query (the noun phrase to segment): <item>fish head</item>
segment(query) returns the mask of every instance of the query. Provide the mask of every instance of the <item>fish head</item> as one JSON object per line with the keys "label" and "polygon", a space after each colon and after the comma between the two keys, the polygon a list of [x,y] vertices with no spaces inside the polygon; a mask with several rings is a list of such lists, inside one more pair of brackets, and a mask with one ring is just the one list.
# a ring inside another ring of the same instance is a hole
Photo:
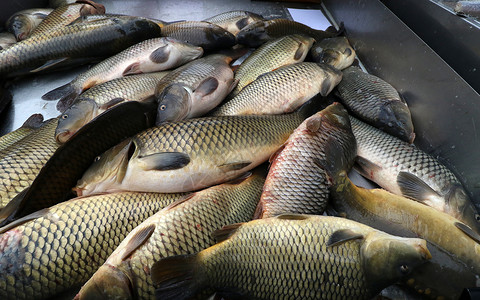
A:
{"label": "fish head", "polygon": [[327,121],[329,125],[349,131],[351,131],[351,127],[350,120],[348,113],[341,103],[337,103],[339,102],[335,102],[326,108],[320,112],[323,120]]}
{"label": "fish head", "polygon": [[95,14],[105,14],[105,7],[101,4],[88,0],[78,0],[80,1],[76,1],[76,3],[81,3],[83,4],[80,9],[80,16],[90,15]]}
{"label": "fish head", "polygon": [[82,287],[74,299],[77,300],[106,299],[134,299],[133,294],[133,286],[129,277],[119,269],[104,263]]}
{"label": "fish head", "polygon": [[270,39],[270,37],[266,29],[266,25],[265,21],[261,20],[250,24],[245,27],[238,33],[236,37],[239,44],[247,45],[253,47],[257,47],[265,42]]}
{"label": "fish head", "polygon": [[98,107],[94,101],[78,101],[63,113],[59,118],[57,127],[55,131],[55,136],[56,140],[60,143],[64,143],[75,133],[82,127],[98,115]]}
{"label": "fish head", "polygon": [[18,41],[20,41],[26,39],[35,28],[36,24],[35,20],[30,16],[25,14],[21,14],[12,17],[12,20],[7,21],[8,27],[8,31],[12,33],[13,33],[17,40]]}
{"label": "fish head", "polygon": [[367,234],[364,242],[361,247],[361,256],[364,269],[366,282],[371,292],[377,294],[382,289],[396,282],[401,278],[409,274],[412,270],[431,259],[431,254],[427,248],[426,240],[415,238],[406,238],[394,236],[378,231],[374,231]]}
{"label": "fish head", "polygon": [[463,187],[459,184],[452,184],[449,189],[445,197],[446,203],[446,212],[452,215],[459,220],[470,226],[475,231],[480,234],[480,215],[470,199],[466,193]]}
{"label": "fish head", "polygon": [[386,132],[398,137],[405,141],[412,143],[415,137],[413,125],[411,116],[410,111],[406,104],[401,101],[385,101],[383,105],[380,107],[380,111],[379,116],[377,121],[379,128]]}
{"label": "fish head", "polygon": [[192,105],[192,90],[184,84],[175,83],[166,87],[158,97],[158,106],[156,124],[159,124],[165,122],[170,122],[177,121],[185,119],[188,115],[191,109]]}
{"label": "fish head", "polygon": [[117,183],[121,183],[125,175],[128,165],[129,160],[134,156],[138,155],[136,144],[132,139],[126,139],[126,140],[108,150],[95,158],[93,163],[78,182],[74,190],[77,194],[77,196],[82,196],[107,191]]}
{"label": "fish head", "polygon": [[322,62],[334,67],[340,70],[345,68],[349,66],[353,63],[355,56],[355,51],[350,45],[345,37],[335,37],[322,40],[320,43],[316,43],[312,48],[311,53],[314,60],[318,62]]}
{"label": "fish head", "polygon": [[211,30],[206,30],[204,31],[205,37],[208,42],[207,44],[217,45],[221,45],[221,48],[227,48],[235,45],[236,37],[228,31],[217,25],[212,24]]}

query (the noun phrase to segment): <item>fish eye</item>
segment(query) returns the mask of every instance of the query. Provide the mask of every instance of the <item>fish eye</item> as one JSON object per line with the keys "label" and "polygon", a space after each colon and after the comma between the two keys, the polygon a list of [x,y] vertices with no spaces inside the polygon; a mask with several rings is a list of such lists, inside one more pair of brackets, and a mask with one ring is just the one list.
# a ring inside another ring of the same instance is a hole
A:
{"label": "fish eye", "polygon": [[409,268],[408,266],[404,264],[405,265],[401,265],[400,268],[401,273],[405,274],[409,272]]}
{"label": "fish eye", "polygon": [[166,109],[166,105],[162,104],[160,107],[160,110],[163,111]]}
{"label": "fish eye", "polygon": [[61,118],[63,119],[67,119],[68,118],[68,114],[64,114],[64,116],[63,114]]}
{"label": "fish eye", "polygon": [[480,214],[476,213],[474,217],[477,222],[480,222]]}
{"label": "fish eye", "polygon": [[94,162],[98,162],[101,158],[101,156],[97,156],[96,158],[95,156]]}

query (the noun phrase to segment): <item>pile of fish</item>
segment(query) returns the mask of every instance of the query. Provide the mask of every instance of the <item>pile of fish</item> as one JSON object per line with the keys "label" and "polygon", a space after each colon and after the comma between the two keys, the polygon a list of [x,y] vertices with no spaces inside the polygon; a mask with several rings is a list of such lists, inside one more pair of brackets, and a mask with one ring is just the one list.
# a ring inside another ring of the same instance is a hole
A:
{"label": "pile of fish", "polygon": [[[457,299],[464,288],[479,286],[480,262],[480,217],[458,178],[445,166],[413,145],[415,134],[408,105],[392,85],[356,66],[355,52],[340,29],[315,30],[303,24],[285,19],[266,19],[252,12],[231,11],[200,21],[165,22],[141,17],[105,14],[104,6],[84,0],[50,9],[19,12],[9,19],[7,27],[16,40],[0,49],[0,74],[5,78],[89,62],[97,63],[68,83],[43,95],[43,100],[58,100],[59,117],[47,120],[35,114],[20,128],[0,138],[0,286],[0,299],[46,299],[72,289],[80,289],[75,299],[173,299],[208,298],[215,294],[226,299],[313,299],[336,298],[370,299],[394,283],[428,298]],[[363,189],[353,184],[347,176],[352,167],[384,189]]]}

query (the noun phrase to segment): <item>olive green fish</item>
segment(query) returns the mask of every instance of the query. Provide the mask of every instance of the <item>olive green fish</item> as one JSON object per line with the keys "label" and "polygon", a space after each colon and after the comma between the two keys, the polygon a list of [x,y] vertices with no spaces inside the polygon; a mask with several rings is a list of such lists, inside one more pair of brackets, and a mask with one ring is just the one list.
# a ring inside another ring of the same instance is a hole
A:
{"label": "olive green fish", "polygon": [[40,8],[36,9],[30,9],[19,11],[14,14],[7,20],[6,25],[7,30],[14,35],[16,40],[19,41],[26,39],[34,30],[53,10],[49,8]]}
{"label": "olive green fish", "polygon": [[250,221],[260,196],[265,178],[257,174],[234,182],[215,186],[195,193],[173,204],[149,218],[132,231],[115,250],[105,263],[82,288],[75,299],[153,299],[155,290],[150,275],[150,269],[155,262],[162,258],[183,254],[193,254],[216,244],[211,234],[227,224]]}
{"label": "olive green fish", "polygon": [[84,15],[95,14],[105,14],[105,7],[101,4],[99,4],[89,0],[81,0],[74,3],[62,6],[57,8],[47,15],[36,27],[30,35],[44,34],[49,32],[58,30],[63,27],[68,25],[78,18]]}
{"label": "olive green fish", "polygon": [[16,43],[0,52],[0,74],[11,76],[25,72],[40,71],[74,58],[86,58],[110,56],[121,51],[130,46],[150,38],[159,37],[160,29],[155,23],[145,20],[111,18],[88,23],[81,23],[64,26],[55,31],[37,34],[33,34],[30,38]]}
{"label": "olive green fish", "polygon": [[330,65],[340,70],[344,69],[350,66],[353,62],[356,54],[355,51],[349,43],[348,39],[343,36],[341,37],[337,37],[324,39],[319,42],[314,44],[311,49],[310,52],[314,61],[318,62],[322,62]]}
{"label": "olive green fish", "polygon": [[155,93],[156,99],[158,103],[158,110],[156,122],[157,125],[167,121],[177,121],[202,116],[214,108],[223,101],[227,94],[231,92],[237,82],[234,78],[234,74],[229,64],[232,60],[232,57],[221,54],[214,54],[191,62],[173,71],[162,79],[157,86]]}
{"label": "olive green fish", "polygon": [[[270,159],[271,163],[262,196],[255,214],[255,218],[267,218],[286,213],[322,214],[326,208],[330,193],[329,189],[330,185],[323,166],[319,166],[319,161],[335,159],[332,155],[343,155],[342,166],[337,166],[343,170],[350,169],[354,162],[356,154],[356,143],[351,128],[348,114],[341,104],[335,103],[325,109],[306,119],[292,134],[282,148]],[[336,153],[327,153],[326,149],[332,142],[341,145],[341,150]]]}
{"label": "olive green fish", "polygon": [[357,141],[357,166],[361,173],[366,177],[392,193],[416,200],[443,212],[449,214],[473,228],[476,232],[480,234],[480,216],[460,182],[450,170],[433,157],[412,145],[379,130],[350,116],[353,132]]}
{"label": "olive green fish", "polygon": [[239,94],[218,107],[211,115],[215,116],[230,115],[282,114],[292,112],[316,95],[327,96],[342,79],[342,73],[339,71],[325,64],[319,64],[311,62],[300,62],[300,63],[284,66],[272,71],[259,76],[258,78],[241,90]]}
{"label": "olive green fish", "polygon": [[314,112],[311,106],[306,105],[296,112],[286,115],[264,116],[229,116],[192,119],[176,122],[167,122],[144,131],[112,148],[100,156],[78,182],[75,189],[78,195],[125,190],[175,192],[196,190],[224,182],[236,177],[266,161],[287,139],[292,132],[303,120]]}
{"label": "olive green fish", "polygon": [[235,36],[226,30],[219,26],[208,22],[198,21],[182,21],[169,24],[162,27],[162,36],[170,37],[201,47],[206,50],[228,48],[235,45]]}
{"label": "olive green fish", "polygon": [[63,112],[72,105],[77,96],[83,91],[93,86],[127,75],[153,72],[165,70],[179,66],[200,56],[203,54],[203,49],[171,38],[156,38],[146,40],[132,46],[113,56],[106,59],[84,72],[80,74],[70,82],[43,95],[41,99],[48,100],[61,99],[57,104],[57,109]]}
{"label": "olive green fish", "polygon": [[373,75],[364,72],[358,67],[351,66],[343,71],[343,78],[337,87],[338,95],[348,110],[354,115],[368,123],[382,130],[407,142],[412,143],[415,137],[414,129],[409,108],[406,103],[396,90],[388,83]]}
{"label": "olive green fish", "polygon": [[203,21],[212,23],[217,25],[223,28],[232,34],[235,35],[242,29],[246,26],[252,23],[260,20],[264,20],[262,16],[252,12],[239,10],[233,11],[228,11],[203,20]]}
{"label": "olive green fish", "polygon": [[73,199],[39,211],[16,221],[0,229],[0,298],[5,299],[44,299],[55,296],[63,291],[76,287],[86,282],[105,261],[125,237],[132,230],[147,218],[184,195],[178,194],[136,193],[127,192],[123,193],[102,195]]}
{"label": "olive green fish", "polygon": [[[478,286],[478,274],[480,274],[480,236],[469,227],[453,217],[433,208],[400,196],[392,194],[382,189],[366,189],[355,186],[346,175],[347,169],[340,165],[345,162],[338,156],[333,159],[326,159],[321,164],[325,166],[331,185],[331,203],[340,214],[349,218],[389,233],[409,237],[417,237],[425,239],[432,254],[433,258],[420,269],[413,272],[404,279],[405,282],[430,298],[458,299],[463,288]],[[343,150],[338,147],[330,147],[330,153],[335,154]]]}
{"label": "olive green fish", "polygon": [[235,96],[246,86],[262,74],[272,71],[282,66],[302,62],[305,58],[315,39],[303,35],[295,34],[268,41],[248,56],[245,61],[241,63],[235,73],[235,77],[238,81],[238,84],[229,96],[229,98],[233,98]]}
{"label": "olive green fish", "polygon": [[55,137],[58,143],[64,143],[83,126],[99,115],[115,105],[128,101],[143,101],[153,97],[156,85],[169,71],[134,75],[119,78],[94,86],[83,93],[76,99],[75,103],[60,116],[57,127],[55,131]]}
{"label": "olive green fish", "polygon": [[25,189],[29,187],[41,169],[59,146],[54,137],[54,133],[57,121],[57,117],[46,121],[44,125],[22,139],[1,151],[4,155],[0,155],[0,208],[3,208],[14,197]]}
{"label": "olive green fish", "polygon": [[226,226],[216,234],[219,244],[193,255],[174,256],[162,259],[153,265],[151,272],[153,281],[158,287],[156,294],[157,299],[189,299],[207,288],[214,288],[221,294],[222,292],[237,295],[243,299],[370,299],[376,295],[384,288],[394,283],[431,258],[425,240],[393,236],[359,223],[341,218],[307,215],[282,215],[282,216]]}
{"label": "olive green fish", "polygon": [[325,38],[330,38],[338,35],[342,29],[336,31],[331,25],[326,31],[313,29],[308,26],[298,22],[286,19],[279,18],[265,21],[261,20],[250,24],[243,28],[237,35],[237,42],[252,47],[257,47],[269,40],[291,34],[303,34],[313,38],[318,42]]}
{"label": "olive green fish", "polygon": [[21,127],[15,130],[0,137],[0,157],[4,154],[3,150],[22,139],[38,128],[42,126],[44,120],[42,114],[34,114],[25,121]]}

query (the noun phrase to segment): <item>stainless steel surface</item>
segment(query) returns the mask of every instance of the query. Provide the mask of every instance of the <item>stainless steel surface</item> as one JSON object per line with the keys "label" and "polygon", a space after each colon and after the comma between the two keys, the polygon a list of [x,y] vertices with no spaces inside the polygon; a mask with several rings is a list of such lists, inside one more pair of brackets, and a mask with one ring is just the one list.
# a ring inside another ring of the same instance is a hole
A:
{"label": "stainless steel surface", "polygon": [[369,72],[382,78],[393,85],[406,99],[411,111],[417,137],[415,143],[419,148],[438,158],[457,174],[469,192],[473,195],[477,208],[480,206],[480,96],[424,42],[384,5],[379,1],[368,0],[348,1],[325,0],[324,4],[335,20],[344,22],[346,34],[361,60]]}
{"label": "stainless steel surface", "polygon": [[393,12],[422,39],[439,55],[469,84],[478,92],[480,92],[480,22],[474,18],[467,18],[461,17],[455,14],[451,6],[446,4],[455,4],[455,2],[429,1],[407,0],[381,0]]}

